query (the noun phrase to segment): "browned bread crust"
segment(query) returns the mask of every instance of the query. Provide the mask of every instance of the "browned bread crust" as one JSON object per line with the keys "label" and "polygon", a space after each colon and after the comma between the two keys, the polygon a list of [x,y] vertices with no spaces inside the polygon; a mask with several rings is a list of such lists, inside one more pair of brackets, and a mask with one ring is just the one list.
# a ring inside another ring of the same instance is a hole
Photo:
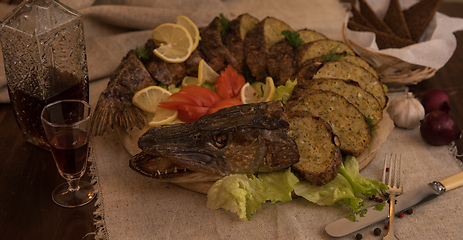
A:
{"label": "browned bread crust", "polygon": [[298,147],[300,158],[298,163],[292,165],[292,170],[299,176],[303,178],[313,185],[324,185],[331,181],[337,176],[340,165],[342,161],[342,157],[339,146],[340,144],[339,138],[332,131],[330,125],[320,118],[313,116],[309,111],[290,111],[288,115],[290,125],[288,133],[295,140]]}
{"label": "browned bread crust", "polygon": [[331,91],[342,96],[348,100],[352,104],[366,117],[370,119],[370,124],[377,125],[382,120],[382,116],[383,110],[379,102],[373,95],[359,87],[358,83],[353,81],[348,80],[334,79],[317,79],[309,82],[305,86],[306,89],[318,89],[327,91]]}
{"label": "browned bread crust", "polygon": [[350,154],[354,156],[359,156],[366,148],[370,140],[370,131],[367,123],[362,113],[352,104],[347,101],[347,99],[333,92],[320,90],[305,89],[302,91],[296,91],[288,102],[285,108],[287,112],[292,111],[307,111],[315,116],[319,117],[328,123],[331,127],[335,135],[339,136],[341,143],[340,148],[342,153],[346,154]]}

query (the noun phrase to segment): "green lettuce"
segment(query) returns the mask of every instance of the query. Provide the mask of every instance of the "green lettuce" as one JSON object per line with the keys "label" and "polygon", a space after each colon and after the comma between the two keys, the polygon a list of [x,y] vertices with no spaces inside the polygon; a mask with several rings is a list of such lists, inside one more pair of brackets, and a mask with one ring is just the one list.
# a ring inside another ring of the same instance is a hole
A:
{"label": "green lettuce", "polygon": [[320,205],[332,205],[336,203],[343,203],[355,212],[359,210],[363,207],[363,199],[355,196],[354,191],[349,181],[342,174],[338,174],[336,178],[332,181],[322,186],[318,186],[312,185],[306,181],[301,181],[295,185],[294,190],[295,194],[302,197],[315,204]]}
{"label": "green lettuce", "polygon": [[257,176],[253,175],[237,174],[229,175],[217,181],[210,189],[207,195],[207,207],[212,210],[222,208],[231,212],[237,213],[240,219],[245,220],[252,220],[252,216],[257,210],[261,209],[261,204],[267,201],[274,203],[278,201],[284,202],[292,200],[291,195],[295,183],[299,181],[297,177],[289,169],[267,173],[261,173]]}
{"label": "green lettuce", "polygon": [[275,95],[273,99],[271,100],[280,100],[284,105],[288,101],[292,94],[294,88],[297,84],[297,79],[296,79],[293,81],[290,80],[286,81],[285,85],[281,85],[277,87]]}
{"label": "green lettuce", "polygon": [[[237,213],[240,219],[245,220],[252,220],[252,216],[257,210],[261,209],[261,204],[268,201],[274,203],[279,201],[284,202],[292,200],[291,194],[293,190],[296,195],[303,197],[314,204],[321,205],[332,205],[336,203],[343,204],[350,208],[355,213],[349,216],[354,222],[358,214],[361,218],[366,213],[366,209],[361,210],[365,205],[362,198],[357,195],[361,194],[370,197],[379,193],[380,189],[388,190],[388,187],[379,181],[367,179],[360,175],[358,163],[355,157],[351,156],[347,156],[345,160],[341,165],[338,175],[334,180],[323,186],[315,186],[304,180],[300,180],[292,173],[290,168],[279,171],[255,175],[235,174],[227,176],[216,182],[209,191],[207,197],[207,207],[210,209],[217,209],[222,208],[231,212]],[[385,204],[377,204],[378,211],[383,208]]]}
{"label": "green lettuce", "polygon": [[344,164],[342,164],[340,169],[339,174],[343,175],[350,183],[354,191],[354,195],[362,194],[368,197],[372,197],[380,193],[380,189],[388,190],[388,186],[380,182],[375,180],[367,179],[360,175],[359,170],[359,166],[357,161],[354,156],[348,155],[345,160]]}

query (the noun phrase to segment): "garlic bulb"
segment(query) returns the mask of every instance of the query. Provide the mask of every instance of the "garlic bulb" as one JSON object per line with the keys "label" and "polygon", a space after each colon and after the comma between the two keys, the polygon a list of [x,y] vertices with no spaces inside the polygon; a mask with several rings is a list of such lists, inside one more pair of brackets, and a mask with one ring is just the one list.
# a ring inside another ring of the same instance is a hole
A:
{"label": "garlic bulb", "polygon": [[424,118],[425,114],[425,110],[420,101],[413,97],[413,94],[409,91],[406,98],[402,97],[394,99],[390,102],[387,111],[396,126],[408,129],[412,129],[420,126],[420,121]]}

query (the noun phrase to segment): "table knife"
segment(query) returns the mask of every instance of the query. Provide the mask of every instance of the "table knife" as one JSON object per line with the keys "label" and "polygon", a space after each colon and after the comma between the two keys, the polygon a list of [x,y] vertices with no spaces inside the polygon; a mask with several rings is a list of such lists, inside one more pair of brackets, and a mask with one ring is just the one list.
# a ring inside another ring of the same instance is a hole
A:
{"label": "table knife", "polygon": [[[395,211],[397,213],[417,205],[435,198],[444,193],[459,187],[463,185],[463,171],[440,181],[435,181],[411,191],[403,194],[397,197]],[[374,205],[366,210],[368,210],[364,217],[357,216],[355,222],[345,218],[343,218],[329,224],[325,228],[326,232],[331,236],[336,237],[341,237],[361,229],[388,218],[388,209],[384,208],[380,211],[374,209]]]}

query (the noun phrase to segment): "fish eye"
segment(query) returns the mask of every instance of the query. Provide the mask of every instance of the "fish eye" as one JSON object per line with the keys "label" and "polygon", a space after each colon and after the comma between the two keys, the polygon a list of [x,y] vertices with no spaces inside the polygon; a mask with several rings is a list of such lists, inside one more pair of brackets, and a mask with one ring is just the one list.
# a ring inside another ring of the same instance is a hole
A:
{"label": "fish eye", "polygon": [[226,144],[228,140],[228,135],[225,133],[219,133],[214,136],[215,146],[219,148],[223,148]]}

